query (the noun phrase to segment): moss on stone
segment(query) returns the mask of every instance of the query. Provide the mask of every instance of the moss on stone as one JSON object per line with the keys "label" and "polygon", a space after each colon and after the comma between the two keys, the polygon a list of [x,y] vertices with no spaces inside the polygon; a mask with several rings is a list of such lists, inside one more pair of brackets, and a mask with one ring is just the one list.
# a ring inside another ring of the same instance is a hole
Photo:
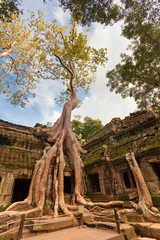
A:
{"label": "moss on stone", "polygon": [[7,202],[1,201],[0,202],[0,212],[4,211],[9,205]]}

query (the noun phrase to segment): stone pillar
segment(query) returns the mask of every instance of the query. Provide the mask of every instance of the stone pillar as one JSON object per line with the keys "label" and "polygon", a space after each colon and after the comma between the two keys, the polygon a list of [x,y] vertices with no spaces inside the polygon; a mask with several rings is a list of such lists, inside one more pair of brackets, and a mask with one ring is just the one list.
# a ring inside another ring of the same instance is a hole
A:
{"label": "stone pillar", "polygon": [[14,178],[12,173],[7,173],[6,175],[2,176],[1,184],[0,189],[0,205],[8,205],[10,203],[13,190]]}

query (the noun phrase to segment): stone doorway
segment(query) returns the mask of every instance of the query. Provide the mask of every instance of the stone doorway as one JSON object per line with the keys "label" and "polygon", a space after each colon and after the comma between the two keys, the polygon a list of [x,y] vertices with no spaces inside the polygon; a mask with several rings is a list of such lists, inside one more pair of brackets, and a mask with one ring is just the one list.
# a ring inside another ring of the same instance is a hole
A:
{"label": "stone doorway", "polygon": [[90,188],[91,192],[101,192],[99,180],[99,176],[97,172],[96,174],[88,175],[89,182],[90,184]]}
{"label": "stone doorway", "polygon": [[30,185],[31,181],[30,179],[15,179],[14,183],[13,192],[12,196],[11,203],[19,201],[23,201],[28,195]]}
{"label": "stone doorway", "polygon": [[64,176],[64,193],[67,194],[71,194],[72,189],[71,182],[71,177],[69,176]]}

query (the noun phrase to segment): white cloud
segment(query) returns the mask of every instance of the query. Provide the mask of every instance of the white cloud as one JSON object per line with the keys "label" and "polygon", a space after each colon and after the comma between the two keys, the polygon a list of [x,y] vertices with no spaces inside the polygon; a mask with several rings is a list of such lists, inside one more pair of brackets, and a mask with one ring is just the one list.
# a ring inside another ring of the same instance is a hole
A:
{"label": "white cloud", "polygon": [[102,120],[103,124],[107,124],[111,119],[115,117],[119,117],[122,119],[130,113],[136,110],[136,104],[133,99],[129,98],[123,99],[122,98],[118,93],[118,95],[113,92],[112,93],[107,89],[106,85],[107,79],[105,78],[105,74],[106,70],[101,68],[98,73],[96,83],[92,85],[91,90],[91,94],[89,97],[85,97],[85,98],[82,105],[79,109],[74,110],[73,115],[80,115],[84,118],[86,116],[92,117],[94,119],[98,119]]}
{"label": "white cloud", "polygon": [[63,26],[64,25],[69,21],[70,17],[69,11],[64,12],[59,6],[55,6],[52,10],[53,18],[56,19],[59,24]]}
{"label": "white cloud", "polygon": [[60,116],[61,116],[61,113],[57,111],[53,110],[51,114],[49,116],[45,115],[43,120],[42,123],[45,124],[48,122],[55,123]]}
{"label": "white cloud", "polygon": [[34,107],[38,108],[42,116],[42,122],[45,123],[48,121],[55,121],[55,117],[58,116],[59,116],[60,113],[54,109],[57,107],[54,99],[59,95],[61,87],[61,83],[57,82],[58,81],[46,80],[48,81],[42,80],[38,85],[36,91],[36,97],[34,98],[29,99],[29,103],[27,104],[27,108],[31,108],[30,109]]}

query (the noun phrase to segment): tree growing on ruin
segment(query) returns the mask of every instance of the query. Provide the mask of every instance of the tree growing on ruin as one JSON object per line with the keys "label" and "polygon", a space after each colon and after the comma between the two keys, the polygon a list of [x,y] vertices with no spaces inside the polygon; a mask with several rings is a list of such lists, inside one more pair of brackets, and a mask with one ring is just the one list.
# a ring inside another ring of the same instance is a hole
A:
{"label": "tree growing on ruin", "polygon": [[85,93],[88,91],[90,84],[94,81],[94,77],[97,70],[98,65],[104,65],[107,60],[106,49],[97,50],[87,45],[87,33],[78,32],[75,22],[73,20],[70,26],[66,26],[60,27],[55,20],[51,23],[45,21],[43,14],[39,11],[37,19],[32,11],[30,18],[29,26],[35,34],[33,37],[36,38],[35,51],[39,51],[36,59],[40,61],[40,68],[38,68],[36,74],[39,74],[40,78],[62,81],[63,85],[60,101],[66,100],[60,117],[53,126],[46,128],[36,127],[36,132],[38,136],[43,136],[48,144],[43,151],[43,156],[35,165],[29,192],[28,197],[22,202],[18,202],[14,203],[6,210],[4,214],[8,214],[19,209],[27,208],[28,206],[32,206],[34,210],[28,210],[28,213],[33,212],[42,212],[45,201],[45,193],[50,165],[52,160],[54,162],[53,185],[52,194],[52,198],[54,202],[54,215],[57,216],[59,208],[64,213],[70,213],[69,210],[70,209],[64,201],[64,178],[65,156],[67,156],[74,172],[74,178],[75,184],[74,193],[72,198],[74,202],[85,205],[89,204],[82,196],[82,171],[83,163],[80,157],[80,153],[84,152],[79,141],[73,132],[71,126],[71,116],[72,110],[76,108],[78,104],[78,100],[77,96],[78,90],[83,89]]}

